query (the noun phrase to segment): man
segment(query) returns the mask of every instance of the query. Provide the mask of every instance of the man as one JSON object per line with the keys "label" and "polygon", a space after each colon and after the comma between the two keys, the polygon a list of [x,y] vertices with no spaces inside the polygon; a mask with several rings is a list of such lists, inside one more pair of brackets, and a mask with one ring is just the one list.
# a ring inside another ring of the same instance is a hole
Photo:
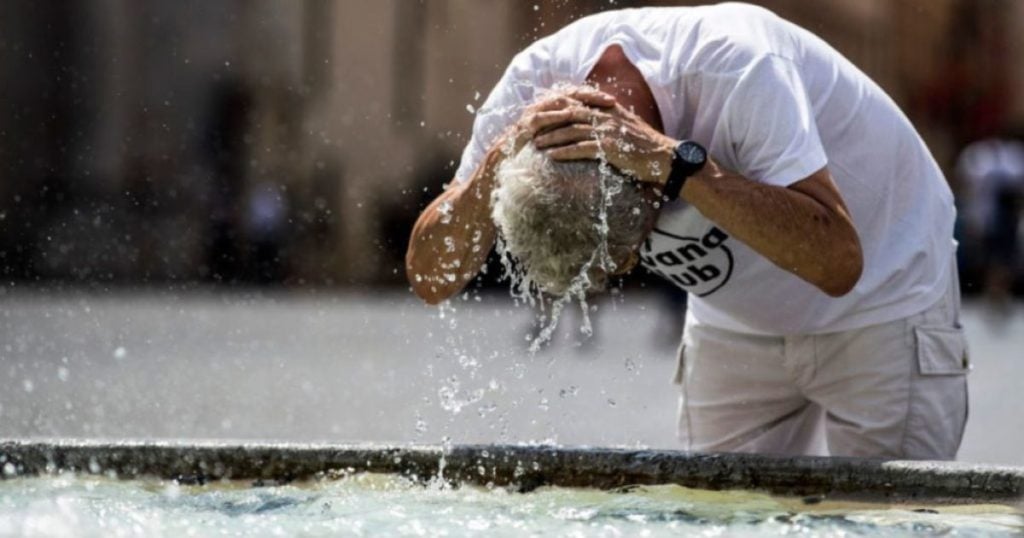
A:
{"label": "man", "polygon": [[[414,228],[406,263],[415,293],[434,304],[456,293],[473,277],[496,238],[488,207],[497,168],[505,158],[502,146],[527,139],[554,160],[600,159],[661,190],[668,200],[640,253],[642,264],[690,293],[677,381],[682,385],[679,433],[686,449],[801,454],[822,453],[821,441],[833,455],[937,459],[955,458],[966,420],[966,358],[955,275],[952,196],[937,165],[907,119],[879,87],[820,39],[760,8],[737,3],[695,8],[656,8],[606,12],[577,21],[517,54],[479,113],[453,185],[424,211]],[[551,98],[536,97],[558,83],[591,84],[597,88]]]}

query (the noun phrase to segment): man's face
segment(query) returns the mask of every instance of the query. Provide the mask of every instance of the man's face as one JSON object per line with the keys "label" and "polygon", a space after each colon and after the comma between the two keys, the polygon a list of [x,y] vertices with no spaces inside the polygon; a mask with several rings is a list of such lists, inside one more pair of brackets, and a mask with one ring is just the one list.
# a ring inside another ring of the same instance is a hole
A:
{"label": "man's face", "polygon": [[645,231],[642,238],[637,244],[625,247],[611,248],[609,253],[616,267],[610,274],[612,276],[621,276],[630,273],[640,261],[640,251],[644,242],[653,230],[660,214],[660,209],[663,203],[660,196],[651,188],[645,186],[643,189],[645,203],[649,204],[656,209],[650,213],[650,217],[645,223]]}

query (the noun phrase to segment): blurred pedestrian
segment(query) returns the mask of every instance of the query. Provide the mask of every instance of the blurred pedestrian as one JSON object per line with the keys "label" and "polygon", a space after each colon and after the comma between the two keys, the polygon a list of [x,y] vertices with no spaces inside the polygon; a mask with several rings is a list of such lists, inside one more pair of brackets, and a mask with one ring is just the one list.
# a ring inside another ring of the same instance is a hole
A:
{"label": "blurred pedestrian", "polygon": [[981,259],[977,261],[982,267],[984,293],[988,303],[995,308],[998,318],[1009,311],[1012,288],[1017,278],[1019,267],[1020,236],[1022,199],[1024,195],[1024,143],[1003,138],[991,138],[972,143],[961,152],[955,169],[964,186],[964,205],[965,239],[976,243]]}

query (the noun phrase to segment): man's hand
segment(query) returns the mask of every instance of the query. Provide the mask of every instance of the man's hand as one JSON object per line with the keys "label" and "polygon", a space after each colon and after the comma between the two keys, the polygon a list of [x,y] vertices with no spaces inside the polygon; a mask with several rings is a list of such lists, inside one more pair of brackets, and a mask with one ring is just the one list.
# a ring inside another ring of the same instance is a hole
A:
{"label": "man's hand", "polygon": [[525,108],[519,119],[512,127],[510,139],[514,140],[513,151],[517,151],[532,140],[536,145],[536,138],[541,134],[568,127],[573,123],[579,121],[566,116],[565,110],[591,110],[612,109],[616,104],[615,97],[590,87],[579,87],[568,91],[554,94],[549,97],[537,101]]}
{"label": "man's hand", "polygon": [[537,130],[533,140],[538,149],[545,150],[550,158],[563,161],[568,160],[596,159],[605,161],[640,181],[662,186],[667,180],[672,160],[672,153],[677,141],[661,133],[638,116],[612,100],[613,104],[604,106],[585,103],[562,102],[559,108],[542,112],[536,116],[542,118],[545,127]]}

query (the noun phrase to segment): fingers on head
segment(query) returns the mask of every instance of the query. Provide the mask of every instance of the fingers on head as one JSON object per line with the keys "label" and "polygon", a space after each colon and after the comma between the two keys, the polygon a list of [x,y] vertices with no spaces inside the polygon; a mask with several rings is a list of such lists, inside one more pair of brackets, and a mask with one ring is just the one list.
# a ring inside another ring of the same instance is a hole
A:
{"label": "fingers on head", "polygon": [[587,115],[585,107],[572,107],[557,110],[538,112],[532,115],[529,120],[528,125],[535,133],[567,124],[584,121]]}
{"label": "fingers on head", "polygon": [[549,111],[563,109],[575,105],[581,105],[582,102],[568,95],[556,95],[537,102],[531,107],[537,112]]}
{"label": "fingers on head", "polygon": [[614,107],[616,103],[615,98],[611,95],[592,88],[577,88],[565,93],[553,95],[535,103],[530,107],[537,112],[555,110],[578,106],[602,108]]}
{"label": "fingers on head", "polygon": [[560,119],[564,115],[564,111],[573,106],[581,106],[580,102],[560,96],[534,103],[525,110],[520,121],[533,133],[535,133],[559,121],[564,121]]}
{"label": "fingers on head", "polygon": [[567,95],[589,106],[606,107],[614,106],[616,102],[615,98],[609,94],[593,88],[581,87],[573,90]]}
{"label": "fingers on head", "polygon": [[536,113],[531,117],[530,126],[536,133],[546,129],[550,129],[569,124],[578,123],[592,125],[604,125],[611,117],[608,113],[592,108],[584,106],[574,106],[565,109]]}
{"label": "fingers on head", "polygon": [[585,140],[572,144],[553,148],[547,151],[548,155],[551,159],[560,161],[573,160],[598,159],[605,152],[603,152],[601,143],[595,140]]}
{"label": "fingers on head", "polygon": [[585,123],[572,123],[540,134],[534,138],[535,145],[539,148],[543,148],[574,143],[593,138],[595,129],[592,125]]}

